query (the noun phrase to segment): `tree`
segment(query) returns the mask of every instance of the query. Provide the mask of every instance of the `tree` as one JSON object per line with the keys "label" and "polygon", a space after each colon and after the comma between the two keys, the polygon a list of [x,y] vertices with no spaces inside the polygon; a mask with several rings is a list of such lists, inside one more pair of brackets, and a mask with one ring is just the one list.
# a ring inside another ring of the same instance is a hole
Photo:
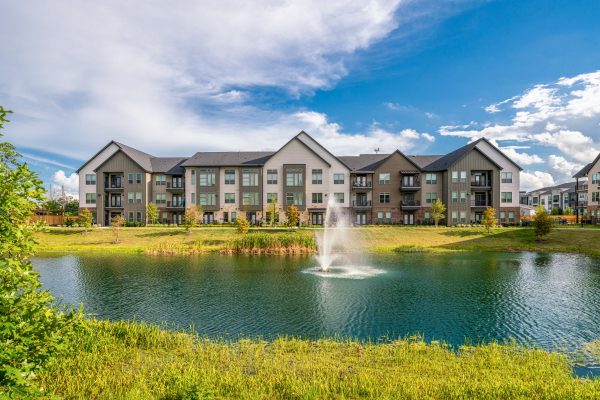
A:
{"label": "tree", "polygon": [[150,202],[147,207],[147,223],[150,224],[155,224],[158,218],[158,208],[156,204],[152,202]]}
{"label": "tree", "polygon": [[93,221],[93,214],[86,208],[80,212],[79,217],[79,224],[84,227],[84,233],[87,233],[90,228],[92,227]]}
{"label": "tree", "polygon": [[482,223],[485,228],[486,228],[488,233],[489,233],[492,228],[496,227],[497,223],[496,212],[494,208],[488,207],[484,210],[483,215]]}
{"label": "tree", "polygon": [[445,217],[446,207],[442,201],[438,199],[435,199],[432,204],[430,214],[435,223],[435,226],[437,229],[439,221]]}
{"label": "tree", "polygon": [[[35,397],[30,393],[36,390],[34,383],[35,374],[58,352],[65,349],[65,341],[71,331],[72,323],[78,315],[73,312],[65,313],[54,306],[54,299],[48,291],[42,290],[38,275],[28,260],[33,255],[35,247],[34,233],[41,227],[31,223],[30,218],[44,198],[44,189],[40,180],[27,164],[21,161],[21,156],[11,144],[4,142],[0,146],[0,387],[9,388],[9,397],[24,398]],[[5,118],[9,112],[0,105],[0,129],[9,121]]]}
{"label": "tree", "polygon": [[112,218],[111,223],[113,234],[115,236],[115,240],[114,243],[117,244],[120,242],[120,230],[124,223],[124,218],[119,214]]}
{"label": "tree", "polygon": [[285,212],[287,221],[286,220],[286,225],[291,228],[297,226],[299,221],[300,216],[299,212],[297,208],[294,204],[290,204],[287,208]]}
{"label": "tree", "polygon": [[536,237],[540,239],[552,232],[553,226],[553,221],[552,219],[543,206],[539,205],[536,209],[536,214],[534,218],[532,223]]}
{"label": "tree", "polygon": [[185,212],[184,216],[183,217],[183,225],[185,229],[188,234],[190,232],[191,228],[199,226],[198,225],[198,223],[201,215],[198,208],[196,207],[188,207]]}
{"label": "tree", "polygon": [[79,201],[75,199],[70,199],[65,205],[65,214],[68,215],[73,215],[73,216],[78,214],[79,206]]}
{"label": "tree", "polygon": [[276,222],[278,222],[279,211],[279,207],[278,202],[274,201],[270,203],[269,203],[267,207],[267,215],[270,224],[272,228]]}
{"label": "tree", "polygon": [[568,216],[573,215],[574,212],[572,207],[568,206],[564,209],[564,214],[562,215]]}
{"label": "tree", "polygon": [[235,224],[237,232],[241,234],[246,234],[249,230],[249,222],[244,215],[238,215],[235,221]]}

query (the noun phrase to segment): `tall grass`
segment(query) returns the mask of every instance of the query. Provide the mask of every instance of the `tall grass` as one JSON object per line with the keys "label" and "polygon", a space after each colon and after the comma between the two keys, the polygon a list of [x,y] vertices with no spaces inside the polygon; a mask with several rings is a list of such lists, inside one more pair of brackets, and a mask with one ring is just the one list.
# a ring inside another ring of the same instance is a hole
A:
{"label": "tall grass", "polygon": [[240,254],[290,254],[311,253],[316,251],[317,246],[313,232],[280,232],[276,233],[256,232],[237,237],[231,240],[227,245],[225,252]]}
{"label": "tall grass", "polygon": [[39,378],[46,389],[66,398],[105,399],[190,399],[213,398],[254,399],[405,398],[409,399],[546,398],[556,399],[595,398],[600,391],[600,381],[575,378],[565,355],[511,345],[488,344],[462,347],[456,351],[439,342],[425,343],[418,337],[382,344],[366,343],[353,340],[319,340],[313,341],[285,338],[269,341],[244,339],[237,341],[212,340],[178,332],[171,332],[140,323],[88,321],[88,333],[77,336],[74,343],[75,353],[62,356]]}

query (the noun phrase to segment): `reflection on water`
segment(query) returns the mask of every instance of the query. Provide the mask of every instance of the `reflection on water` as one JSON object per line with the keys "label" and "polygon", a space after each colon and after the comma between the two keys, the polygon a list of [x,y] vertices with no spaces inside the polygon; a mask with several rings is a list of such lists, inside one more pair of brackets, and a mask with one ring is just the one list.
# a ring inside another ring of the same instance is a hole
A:
{"label": "reflection on water", "polygon": [[346,336],[375,339],[421,333],[428,339],[442,339],[454,344],[463,343],[467,338],[474,341],[511,338],[549,348],[560,347],[574,348],[582,343],[600,338],[600,266],[598,260],[583,256],[527,253],[461,253],[457,254],[412,254],[381,256],[371,260],[371,267],[334,268],[327,276],[318,272],[313,257],[238,257],[211,255],[192,257],[152,257],[140,255],[93,255],[34,258],[35,268],[40,271],[44,286],[63,302],[76,305],[83,303],[86,311],[102,318],[174,323],[181,327],[195,326],[198,331],[213,336],[262,336],[289,335],[305,337]]}
{"label": "reflection on water", "polygon": [[345,265],[341,266],[330,266],[324,271],[320,266],[305,269],[303,272],[325,278],[352,279],[364,279],[376,276],[386,272],[383,270],[367,266],[355,265]]}

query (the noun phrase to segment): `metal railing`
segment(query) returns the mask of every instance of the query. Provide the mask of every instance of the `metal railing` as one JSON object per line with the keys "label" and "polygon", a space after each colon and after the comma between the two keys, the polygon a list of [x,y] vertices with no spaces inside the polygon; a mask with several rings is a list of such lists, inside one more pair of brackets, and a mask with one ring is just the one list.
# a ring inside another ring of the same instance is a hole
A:
{"label": "metal railing", "polygon": [[167,201],[167,208],[183,208],[185,207],[185,203],[182,199],[181,201]]}
{"label": "metal railing", "polygon": [[372,207],[372,201],[370,200],[362,200],[360,201],[352,201],[352,206],[355,207]]}
{"label": "metal railing", "polygon": [[372,188],[372,182],[367,182],[356,181],[352,182],[352,188]]}
{"label": "metal railing", "polygon": [[185,188],[185,184],[183,182],[177,183],[175,183],[167,182],[166,188],[169,189],[183,189]]}
{"label": "metal railing", "polygon": [[472,200],[471,203],[471,207],[491,207],[491,200]]}
{"label": "metal railing", "polygon": [[470,185],[472,186],[470,187],[491,187],[491,182],[489,181],[471,181]]}
{"label": "metal railing", "polygon": [[421,205],[421,201],[419,200],[410,200],[408,201],[401,201],[401,207],[420,207]]}

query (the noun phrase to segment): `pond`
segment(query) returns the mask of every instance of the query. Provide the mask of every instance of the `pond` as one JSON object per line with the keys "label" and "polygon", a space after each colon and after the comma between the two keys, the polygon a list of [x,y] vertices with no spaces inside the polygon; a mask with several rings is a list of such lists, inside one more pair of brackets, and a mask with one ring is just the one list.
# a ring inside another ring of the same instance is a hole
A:
{"label": "pond", "polygon": [[281,334],[315,339],[319,337],[396,338],[421,332],[427,340],[440,339],[456,345],[469,341],[473,342],[512,339],[550,349],[558,347],[575,348],[584,342],[600,339],[600,260],[580,255],[532,253],[423,253],[419,254],[398,254],[372,257],[368,264],[380,273],[361,275],[317,275],[306,272],[316,265],[313,257],[233,256],[211,255],[178,257],[133,255],[83,255],[41,256],[32,260],[45,287],[64,303],[84,305],[86,312],[108,319],[142,320],[154,323],[168,322],[184,329],[194,324],[196,331],[210,336],[233,338],[244,336],[272,338]]}

